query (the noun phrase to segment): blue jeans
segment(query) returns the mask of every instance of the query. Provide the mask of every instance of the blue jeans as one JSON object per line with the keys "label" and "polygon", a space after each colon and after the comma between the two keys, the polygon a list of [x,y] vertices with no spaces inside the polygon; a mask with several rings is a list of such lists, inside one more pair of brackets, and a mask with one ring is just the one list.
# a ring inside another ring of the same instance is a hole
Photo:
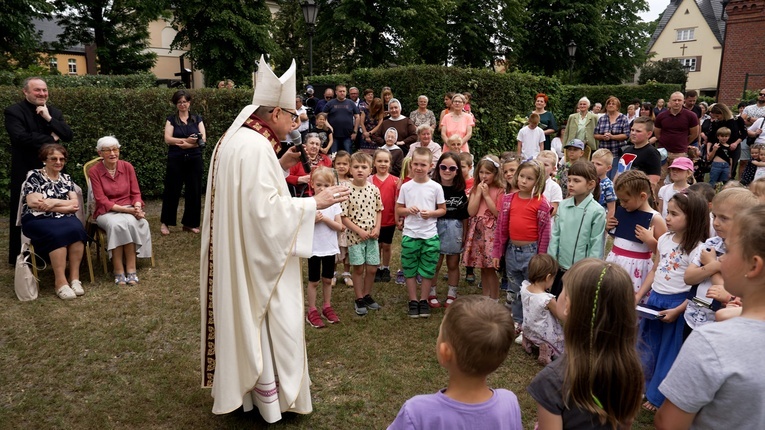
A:
{"label": "blue jeans", "polygon": [[339,137],[335,136],[333,140],[333,144],[330,153],[334,153],[341,149],[344,150],[350,154],[352,149],[352,140],[350,136],[346,137]]}
{"label": "blue jeans", "polygon": [[538,253],[538,244],[536,242],[522,246],[516,246],[511,243],[507,246],[505,254],[506,270],[508,278],[508,297],[512,300],[511,307],[514,322],[523,323],[523,312],[522,303],[520,295],[521,285],[523,281],[528,279],[528,266],[532,257]]}
{"label": "blue jeans", "polygon": [[716,183],[721,182],[726,183],[730,178],[730,164],[723,162],[712,162],[709,177],[709,183],[714,186]]}

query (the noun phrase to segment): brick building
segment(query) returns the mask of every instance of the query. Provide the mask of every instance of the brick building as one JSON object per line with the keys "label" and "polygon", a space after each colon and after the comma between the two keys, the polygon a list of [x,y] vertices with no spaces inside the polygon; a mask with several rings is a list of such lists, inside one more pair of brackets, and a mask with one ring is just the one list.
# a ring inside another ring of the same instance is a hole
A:
{"label": "brick building", "polygon": [[718,101],[733,107],[737,104],[745,89],[754,91],[765,88],[765,0],[731,0],[726,7],[727,23],[718,88]]}

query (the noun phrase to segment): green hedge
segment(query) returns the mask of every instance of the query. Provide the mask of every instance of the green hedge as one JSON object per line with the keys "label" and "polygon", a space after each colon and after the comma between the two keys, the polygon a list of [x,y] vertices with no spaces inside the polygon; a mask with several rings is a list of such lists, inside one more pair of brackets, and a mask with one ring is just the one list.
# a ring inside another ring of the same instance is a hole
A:
{"label": "green hedge", "polygon": [[[115,135],[122,145],[121,158],[130,162],[135,166],[142,191],[145,197],[159,196],[162,192],[166,160],[167,147],[162,138],[166,117],[174,112],[174,106],[169,102],[175,90],[155,88],[145,89],[117,89],[82,87],[78,88],[51,88],[50,104],[61,109],[74,134],[74,141],[67,144],[69,159],[66,170],[81,187],[85,184],[81,167],[87,161],[97,156],[95,145],[98,138],[108,135]],[[252,93],[248,90],[230,90],[201,89],[192,91],[192,112],[202,115],[205,123],[208,139],[205,155],[205,169],[209,161],[209,156],[213,146],[229,126],[243,106],[251,101]],[[4,115],[0,135],[0,208],[7,211],[9,195],[10,158],[10,141],[4,126]],[[17,87],[0,87],[0,107],[6,107],[23,99],[23,93]]]}
{"label": "green hedge", "polygon": [[[57,74],[47,75],[43,76],[50,88],[94,87],[105,88],[120,88],[129,89],[150,88],[155,86],[157,78],[153,73],[143,73],[131,75],[63,75]],[[25,78],[32,75],[26,73],[0,72],[0,86],[20,86]]]}
{"label": "green hedge", "polygon": [[662,84],[637,85],[564,86],[555,78],[515,72],[499,73],[483,69],[467,69],[437,66],[408,66],[386,69],[360,69],[348,74],[313,76],[309,79],[311,84],[332,86],[339,83],[358,87],[362,93],[365,88],[372,88],[379,97],[382,86],[390,86],[395,97],[402,101],[405,116],[417,108],[417,98],[421,93],[429,97],[429,108],[438,115],[443,108],[443,95],[449,91],[470,92],[473,98],[471,102],[472,110],[476,118],[476,124],[470,144],[472,153],[479,156],[488,153],[497,154],[515,148],[517,132],[523,124],[515,117],[525,117],[534,109],[534,96],[541,92],[549,96],[548,110],[554,113],[559,123],[565,122],[569,114],[574,112],[579,98],[585,94],[594,103],[599,100],[602,104],[609,95],[617,95],[625,106],[625,101],[636,98],[654,102],[659,98],[667,99],[673,91],[679,90],[680,85]]}

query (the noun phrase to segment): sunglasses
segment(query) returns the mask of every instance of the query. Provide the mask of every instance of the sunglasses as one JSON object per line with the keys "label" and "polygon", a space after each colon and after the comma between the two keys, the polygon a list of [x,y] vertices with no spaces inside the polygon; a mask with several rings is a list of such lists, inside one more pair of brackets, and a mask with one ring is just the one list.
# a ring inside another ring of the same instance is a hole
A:
{"label": "sunglasses", "polygon": [[48,161],[55,162],[66,162],[66,158],[64,157],[47,157]]}
{"label": "sunglasses", "polygon": [[759,93],[759,96],[765,96],[765,93]]}
{"label": "sunglasses", "polygon": [[456,172],[457,170],[457,166],[451,165],[453,166],[448,166],[441,164],[440,166],[440,170],[443,171]]}

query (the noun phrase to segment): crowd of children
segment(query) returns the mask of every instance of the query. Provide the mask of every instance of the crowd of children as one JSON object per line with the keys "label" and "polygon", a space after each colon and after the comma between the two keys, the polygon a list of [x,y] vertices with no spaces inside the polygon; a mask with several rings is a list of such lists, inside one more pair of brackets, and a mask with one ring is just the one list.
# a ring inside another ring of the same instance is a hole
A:
{"label": "crowd of children", "polygon": [[[752,146],[752,159],[742,177],[750,189],[731,182],[718,194],[709,183],[694,183],[694,161],[683,156],[672,161],[667,182],[658,188],[653,170],[650,175],[638,167],[649,155],[640,134],[650,135],[651,122],[636,121],[633,151],[613,183],[607,175],[614,162],[611,150],[598,150],[586,161],[581,140],[564,141],[565,161],[553,151],[543,150],[533,114],[518,138],[518,151],[476,159],[448,142],[438,160],[425,145],[414,146],[409,156],[402,160],[394,129],[386,132],[387,145],[373,154],[337,152],[333,169],[315,168],[309,185],[317,192],[338,182],[352,189],[349,200],[317,213],[313,256],[309,261],[307,323],[318,328],[339,321],[330,301],[336,263],[344,264],[341,278],[355,293],[354,311],[361,317],[381,307],[372,297],[374,283],[391,281],[391,247],[397,227],[402,234],[397,282],[406,285],[409,318],[428,318],[433,308],[447,307],[437,341],[438,362],[450,372],[449,387],[433,395],[418,396],[406,402],[390,428],[433,428],[458,422],[502,428],[521,428],[518,401],[511,391],[487,388],[486,377],[501,364],[514,340],[546,366],[527,389],[538,405],[538,428],[612,428],[630,425],[639,410],[658,411],[656,425],[676,422],[718,423],[729,399],[718,392],[741,393],[740,385],[765,393],[765,381],[729,350],[723,361],[721,345],[738,345],[756,360],[743,341],[726,339],[726,332],[762,345],[765,316],[765,247],[758,241],[765,232],[765,160],[760,167],[761,146]],[[460,265],[466,268],[466,281],[478,267],[483,295],[459,297]],[[719,142],[708,151],[710,160],[724,159],[725,129],[720,130]],[[439,293],[439,268],[446,261],[446,287]],[[500,277],[507,286],[506,307],[500,306]],[[317,308],[317,286],[322,283],[323,307]],[[712,371],[693,366],[703,360],[710,361]],[[762,411],[751,422],[763,423]]]}

